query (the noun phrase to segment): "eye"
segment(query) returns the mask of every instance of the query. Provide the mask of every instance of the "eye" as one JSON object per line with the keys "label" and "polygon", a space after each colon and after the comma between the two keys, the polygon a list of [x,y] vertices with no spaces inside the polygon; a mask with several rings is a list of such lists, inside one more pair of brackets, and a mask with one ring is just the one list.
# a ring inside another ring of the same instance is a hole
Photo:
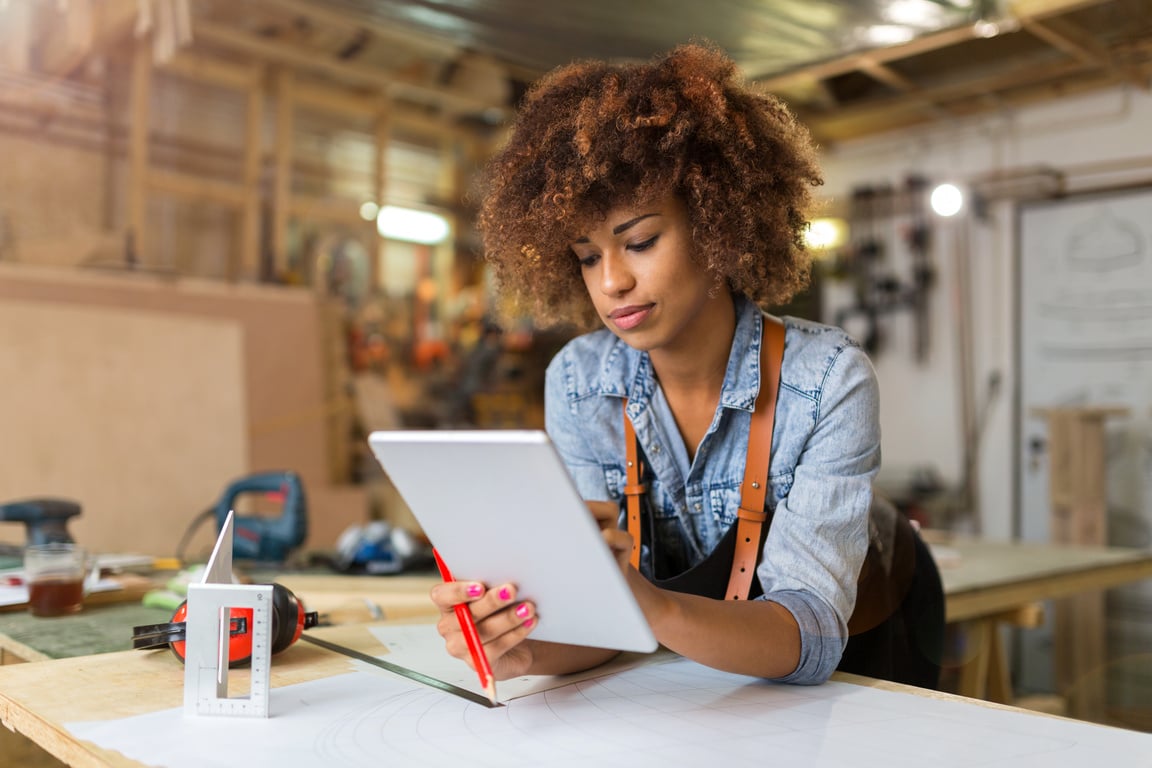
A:
{"label": "eye", "polygon": [[639,252],[645,251],[649,249],[655,244],[659,237],[658,235],[650,237],[646,240],[636,243],[631,244],[627,247],[632,251]]}
{"label": "eye", "polygon": [[588,268],[593,266],[600,260],[600,254],[592,253],[582,256],[576,253],[579,265],[583,268]]}

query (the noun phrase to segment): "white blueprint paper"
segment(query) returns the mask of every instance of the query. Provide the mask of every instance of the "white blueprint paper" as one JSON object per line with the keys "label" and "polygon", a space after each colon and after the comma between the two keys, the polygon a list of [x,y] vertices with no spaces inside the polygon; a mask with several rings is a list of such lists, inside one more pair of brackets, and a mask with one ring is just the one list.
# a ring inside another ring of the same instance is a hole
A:
{"label": "white blueprint paper", "polygon": [[431,768],[602,767],[746,765],[793,765],[811,768],[1081,768],[1086,765],[1144,768],[1152,767],[1152,734],[1112,729],[1074,721],[837,682],[812,687],[777,685],[751,678],[719,672],[685,660],[642,666],[518,699],[494,710],[396,676],[355,672],[272,690],[270,719],[185,717],[181,708],[118,720],[66,724],[74,735],[148,765],[176,768],[209,768],[242,765],[252,768],[423,766]]}

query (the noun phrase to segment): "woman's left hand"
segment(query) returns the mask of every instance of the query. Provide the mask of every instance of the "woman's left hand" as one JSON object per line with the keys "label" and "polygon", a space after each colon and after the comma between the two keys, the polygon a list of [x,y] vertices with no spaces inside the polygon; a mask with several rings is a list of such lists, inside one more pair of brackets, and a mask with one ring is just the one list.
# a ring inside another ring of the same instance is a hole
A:
{"label": "woman's left hand", "polygon": [[605,542],[609,547],[622,570],[627,570],[630,565],[629,561],[634,539],[626,530],[622,530],[618,526],[619,505],[614,502],[602,501],[590,501],[586,503],[598,524]]}

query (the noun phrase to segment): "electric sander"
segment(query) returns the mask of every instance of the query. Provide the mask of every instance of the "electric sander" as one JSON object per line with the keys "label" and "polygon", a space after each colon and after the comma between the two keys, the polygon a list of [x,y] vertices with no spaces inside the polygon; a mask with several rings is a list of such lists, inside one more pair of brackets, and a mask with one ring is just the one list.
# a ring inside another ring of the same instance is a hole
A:
{"label": "electric sander", "polygon": [[27,545],[36,545],[52,543],[73,543],[67,528],[67,521],[81,513],[81,505],[75,501],[58,498],[31,498],[23,500],[0,504],[0,522],[23,522],[26,527]]}

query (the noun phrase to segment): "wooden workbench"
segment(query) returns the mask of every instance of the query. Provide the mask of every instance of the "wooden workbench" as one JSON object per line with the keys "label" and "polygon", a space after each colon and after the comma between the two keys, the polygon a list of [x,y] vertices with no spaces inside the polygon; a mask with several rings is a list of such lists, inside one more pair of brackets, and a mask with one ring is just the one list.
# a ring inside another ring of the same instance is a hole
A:
{"label": "wooden workbench", "polygon": [[1152,549],[1060,545],[992,540],[951,535],[936,531],[924,531],[924,539],[938,552],[950,551],[959,556],[955,564],[942,557],[940,571],[946,597],[946,619],[949,623],[986,617],[1007,610],[1013,610],[1032,602],[1060,598],[1087,591],[1106,589],[1152,578]]}
{"label": "wooden workbench", "polygon": [[[167,651],[125,651],[119,652],[0,667],[0,723],[26,736],[52,755],[75,768],[139,768],[139,763],[73,738],[62,723],[81,720],[120,718],[183,705],[184,667]],[[273,688],[335,675],[351,669],[354,660],[305,642],[298,642],[277,656],[270,675]],[[363,625],[343,625],[312,630],[308,633],[375,656],[387,652]],[[232,670],[229,679],[239,690],[246,686],[246,670]]]}
{"label": "wooden workbench", "polygon": [[[102,599],[86,601],[86,609],[76,615],[48,619],[32,617],[25,611],[0,612],[0,664],[39,661],[131,649],[131,627],[171,620],[171,610],[144,607],[138,602],[146,589],[137,589],[131,592],[97,593]],[[375,620],[435,617],[437,613],[427,594],[438,578],[430,575],[396,576],[348,576],[314,573],[273,575],[267,580],[282,584],[299,597],[308,611],[318,611],[323,623],[334,624],[359,623]],[[118,597],[119,602],[113,602],[108,596]]]}
{"label": "wooden workbench", "polygon": [[[30,737],[52,754],[74,768],[142,768],[141,764],[115,752],[78,738],[63,724],[131,717],[183,706],[183,667],[167,652],[121,652],[0,668],[0,722]],[[332,677],[353,669],[354,660],[301,641],[279,655],[272,667],[272,688]],[[834,680],[897,692],[904,695],[1012,713],[1012,718],[1025,714],[1013,708],[837,673]],[[346,625],[313,630],[308,633],[375,656],[385,652],[366,625]],[[1071,729],[1102,728],[1093,734],[1109,743],[1152,747],[1152,736],[1067,722]],[[887,720],[890,729],[895,740],[907,735],[906,720]],[[833,717],[826,707],[801,707],[806,718]],[[996,727],[996,718],[979,717],[984,729]],[[875,749],[865,751],[872,755],[860,765],[877,765]],[[654,764],[651,755],[635,764]],[[921,753],[934,747],[926,743],[917,748]],[[806,701],[804,687],[799,687],[796,694]],[[1077,738],[1074,734],[1066,742],[1073,745]],[[1013,728],[1006,720],[1004,734]],[[952,737],[958,734],[953,723]],[[874,734],[871,738],[885,741]]]}
{"label": "wooden workbench", "polygon": [[[1008,704],[1013,699],[1007,662],[998,631],[1003,624],[1034,628],[1043,618],[1043,601],[1104,590],[1152,578],[1152,549],[1063,545],[1000,541],[952,535],[937,531],[924,531],[923,536],[937,554],[946,598],[946,621],[964,631],[969,651],[966,662],[961,668],[956,691],[962,695]],[[1086,713],[1090,719],[1101,719],[1104,713]]]}
{"label": "wooden workbench", "polygon": [[[1152,578],[1152,550],[1050,545],[980,539],[924,530],[924,539],[942,554],[940,568],[946,599],[946,621],[965,627],[973,652],[961,675],[958,693],[1008,703],[1011,699],[1006,664],[995,633],[1002,623],[1026,625],[1035,621],[1039,602],[1108,588]],[[308,608],[328,617],[332,624],[436,615],[427,593],[437,580],[436,575],[378,576],[345,576],[321,573],[283,573],[270,578],[294,591]],[[33,638],[5,636],[4,619],[0,616],[0,656],[36,661],[59,655],[45,652]]]}

